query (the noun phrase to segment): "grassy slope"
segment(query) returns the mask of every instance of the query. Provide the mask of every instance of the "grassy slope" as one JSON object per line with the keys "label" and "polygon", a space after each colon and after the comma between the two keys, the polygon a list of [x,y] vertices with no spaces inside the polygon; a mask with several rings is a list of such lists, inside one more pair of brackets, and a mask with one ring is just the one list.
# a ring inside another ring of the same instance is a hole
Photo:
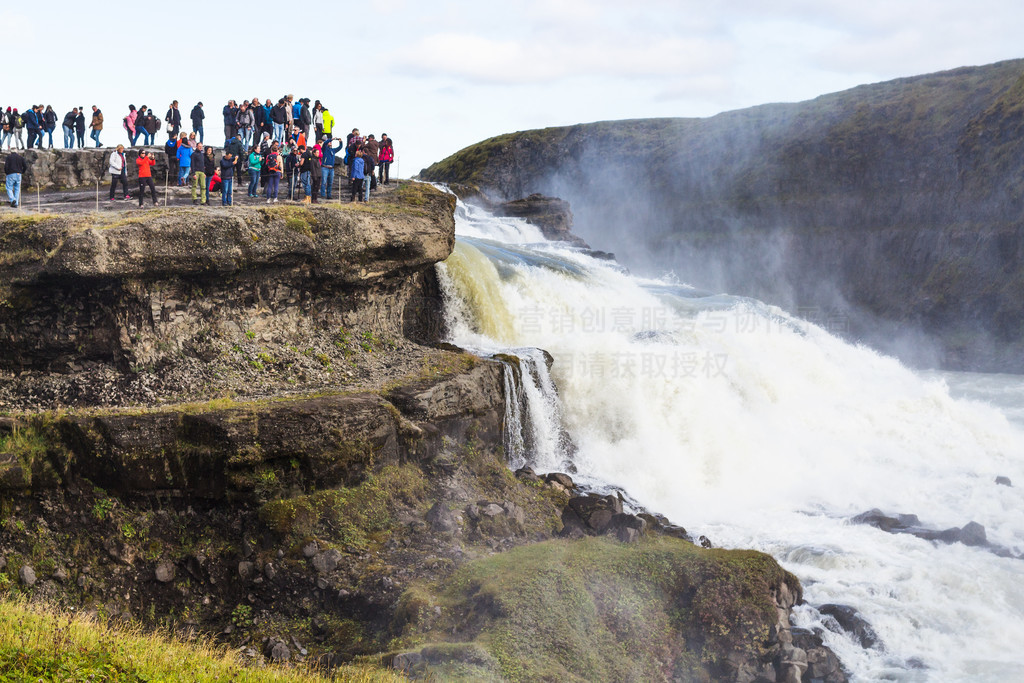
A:
{"label": "grassy slope", "polygon": [[[649,537],[632,546],[604,538],[589,538],[577,541],[557,540],[523,547],[471,563],[438,585],[413,588],[404,599],[426,616],[419,623],[411,619],[405,645],[429,643],[422,651],[442,680],[597,681],[708,680],[731,653],[759,655],[777,614],[769,592],[784,581],[798,591],[798,582],[767,555],[751,551],[705,550],[671,537]],[[441,617],[432,621],[433,606],[439,606]]]}
{"label": "grassy slope", "polygon": [[29,604],[21,600],[0,601],[0,682],[34,683],[41,681],[191,682],[196,681],[234,681],[238,683],[287,683],[305,681],[313,683],[331,681],[358,683],[380,683],[401,681],[405,678],[369,665],[347,667],[330,676],[319,675],[300,665],[294,668],[273,667],[259,668],[246,667],[228,650],[203,641],[183,642],[154,635],[148,635],[133,627],[111,627],[86,616],[54,611],[37,604]]}

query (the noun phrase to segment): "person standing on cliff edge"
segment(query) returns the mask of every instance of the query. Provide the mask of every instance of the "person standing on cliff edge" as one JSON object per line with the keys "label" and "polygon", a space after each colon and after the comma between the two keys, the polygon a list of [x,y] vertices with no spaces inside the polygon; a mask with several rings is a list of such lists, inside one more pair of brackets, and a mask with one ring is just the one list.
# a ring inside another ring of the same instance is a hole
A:
{"label": "person standing on cliff edge", "polygon": [[6,159],[4,168],[6,179],[6,188],[11,208],[16,208],[20,206],[22,176],[27,170],[27,166],[24,158],[15,151],[10,151]]}
{"label": "person standing on cliff edge", "polygon": [[203,104],[200,100],[190,112],[190,118],[192,123],[193,131],[196,135],[199,143],[204,143],[204,130],[203,121],[205,117],[205,114],[203,110]]}
{"label": "person standing on cliff edge", "polygon": [[98,148],[102,146],[99,139],[103,126],[103,115],[100,109],[95,104],[91,107],[93,112],[90,127],[92,131],[89,136],[95,141],[95,147]]}

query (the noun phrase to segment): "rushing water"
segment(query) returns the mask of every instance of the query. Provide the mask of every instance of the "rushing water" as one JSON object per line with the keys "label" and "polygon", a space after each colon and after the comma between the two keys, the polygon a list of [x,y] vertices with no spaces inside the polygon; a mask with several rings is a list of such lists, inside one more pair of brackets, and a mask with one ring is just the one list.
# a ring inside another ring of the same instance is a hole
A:
{"label": "rushing water", "polygon": [[[983,548],[939,544],[849,523],[849,517],[869,509],[917,514],[925,525],[943,529],[975,521],[985,525],[989,540],[1021,555],[1024,550],[1024,378],[1018,376],[917,373],[870,349],[841,341],[824,329],[755,300],[702,292],[677,282],[639,279],[615,265],[560,244],[545,242],[537,230],[517,219],[497,219],[459,204],[455,253],[439,268],[451,341],[484,353],[507,352],[527,359],[509,439],[513,457],[544,471],[576,466],[576,477],[596,486],[621,486],[640,504],[724,546],[757,548],[771,554],[804,582],[807,605],[797,609],[797,625],[812,628],[824,625],[814,606],[832,602],[853,606],[873,626],[884,645],[865,650],[848,637],[825,630],[824,637],[858,681],[1024,681],[1024,560],[1000,557]],[[555,359],[549,373],[535,348],[549,351]],[[1010,477],[1015,487],[995,485],[999,475]]]}

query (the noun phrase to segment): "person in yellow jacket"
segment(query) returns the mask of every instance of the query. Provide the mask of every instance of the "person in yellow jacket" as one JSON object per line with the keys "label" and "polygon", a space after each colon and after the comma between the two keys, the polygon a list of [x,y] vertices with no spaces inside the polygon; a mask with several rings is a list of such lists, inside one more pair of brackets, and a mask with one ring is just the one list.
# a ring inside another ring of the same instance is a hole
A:
{"label": "person in yellow jacket", "polygon": [[331,136],[331,132],[335,121],[334,118],[326,107],[323,107],[322,115],[323,119],[323,135]]}

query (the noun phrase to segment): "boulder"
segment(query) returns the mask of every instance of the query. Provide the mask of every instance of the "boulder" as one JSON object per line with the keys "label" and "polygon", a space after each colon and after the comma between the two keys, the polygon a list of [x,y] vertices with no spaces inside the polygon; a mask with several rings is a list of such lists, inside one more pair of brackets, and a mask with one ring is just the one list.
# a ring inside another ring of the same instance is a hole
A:
{"label": "boulder", "polygon": [[872,510],[862,513],[852,518],[851,522],[855,524],[865,524],[889,532],[915,527],[920,525],[920,520],[916,515],[908,514],[899,514],[895,516],[887,515],[877,508]]}
{"label": "boulder", "polygon": [[521,481],[529,483],[543,483],[544,479],[537,475],[531,467],[523,467],[514,472],[515,477]]}
{"label": "boulder", "polygon": [[27,587],[31,587],[35,585],[37,578],[36,573],[30,565],[26,564],[20,568],[18,573],[21,583]]}
{"label": "boulder", "polygon": [[426,516],[427,521],[434,532],[450,534],[456,531],[458,527],[455,517],[444,502],[438,502],[429,510]]}
{"label": "boulder", "polygon": [[997,476],[994,482],[998,485],[1001,485],[1009,487],[1012,487],[1012,483],[1010,478],[1005,476]]}
{"label": "boulder", "polygon": [[311,563],[319,574],[327,574],[333,572],[338,566],[342,557],[341,553],[335,549],[330,549],[326,551],[319,552],[311,559]]}
{"label": "boulder", "polygon": [[391,663],[393,669],[407,675],[422,673],[426,668],[426,663],[422,655],[418,652],[406,652],[395,655]]}
{"label": "boulder", "polygon": [[834,619],[840,629],[851,635],[865,649],[872,648],[880,643],[877,635],[869,623],[860,616],[856,609],[849,606],[836,604],[824,604],[817,609],[822,615],[826,615]]}
{"label": "boulder", "polygon": [[544,481],[550,483],[556,483],[570,491],[576,488],[576,486],[569,474],[554,472],[553,473],[549,473],[544,476]]}
{"label": "boulder", "polygon": [[534,193],[527,197],[500,204],[492,208],[496,216],[520,217],[539,228],[546,239],[565,242],[589,250],[589,245],[581,238],[572,233],[573,219],[569,203],[561,199]]}

